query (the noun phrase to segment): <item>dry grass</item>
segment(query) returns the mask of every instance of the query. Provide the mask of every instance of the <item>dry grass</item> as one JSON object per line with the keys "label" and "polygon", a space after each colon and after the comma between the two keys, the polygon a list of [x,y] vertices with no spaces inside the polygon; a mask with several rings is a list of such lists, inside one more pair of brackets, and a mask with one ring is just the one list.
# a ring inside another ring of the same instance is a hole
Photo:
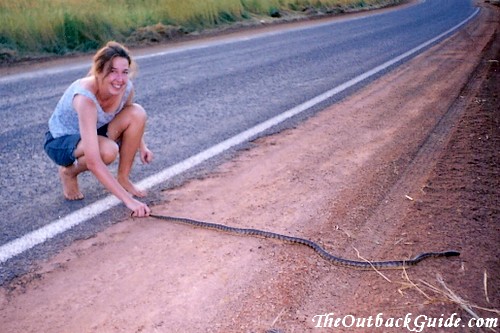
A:
{"label": "dry grass", "polygon": [[278,12],[294,10],[302,11],[306,8],[358,8],[397,2],[401,0],[203,0],[186,0],[182,1],[170,0],[118,0],[114,1],[92,0],[81,1],[77,0],[0,0],[0,50],[12,52],[41,52],[63,54],[69,52],[94,50],[110,39],[122,41],[139,29],[157,25],[182,27],[183,31],[188,32],[248,18],[254,15],[272,15]]}
{"label": "dry grass", "polygon": [[[425,298],[428,303],[444,303],[455,304],[461,308],[473,318],[477,320],[481,318],[477,311],[483,311],[487,313],[492,313],[500,316],[500,310],[491,308],[482,307],[474,304],[466,300],[448,286],[440,274],[435,275],[439,286],[436,286],[426,281],[420,279],[418,284],[412,281],[409,277],[405,269],[403,272],[404,277],[404,281],[401,288],[399,290],[400,293],[407,289],[415,289]],[[485,299],[489,304],[489,299],[487,293],[487,279],[483,280],[483,287],[485,291]],[[496,330],[491,328],[486,328],[492,331],[496,333]]]}

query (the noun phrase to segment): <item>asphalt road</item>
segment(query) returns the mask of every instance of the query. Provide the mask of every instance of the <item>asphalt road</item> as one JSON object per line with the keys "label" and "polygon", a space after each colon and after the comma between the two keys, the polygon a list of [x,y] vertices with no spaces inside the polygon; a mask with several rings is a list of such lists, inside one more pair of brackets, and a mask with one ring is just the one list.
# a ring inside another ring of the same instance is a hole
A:
{"label": "asphalt road", "polygon": [[[150,148],[157,155],[154,164],[146,166],[139,164],[134,169],[133,180],[140,181],[267,120],[310,100],[399,56],[448,31],[471,16],[475,10],[470,0],[423,0],[411,6],[383,13],[320,23],[305,27],[290,28],[238,38],[227,38],[217,41],[197,43],[138,58],[139,74],[134,80],[136,91],[136,101],[144,106],[149,115],[146,139]],[[45,154],[42,147],[48,119],[61,94],[70,83],[86,74],[90,64],[74,66],[0,77],[0,110],[3,121],[0,130],[0,212],[0,246],[6,245],[25,234],[51,223],[57,219],[108,196],[103,187],[88,174],[81,178],[81,188],[86,198],[78,203],[63,200],[56,167]],[[26,271],[33,260],[45,257],[76,239],[90,237],[99,230],[128,216],[124,205],[118,206],[52,239],[0,264],[0,283]],[[371,81],[407,59],[403,57],[387,68],[359,83],[314,105],[300,115],[257,135],[263,135],[291,126]],[[201,165],[195,172],[188,172],[153,187],[147,203],[154,204],[160,190],[172,186],[211,168],[228,154]]]}

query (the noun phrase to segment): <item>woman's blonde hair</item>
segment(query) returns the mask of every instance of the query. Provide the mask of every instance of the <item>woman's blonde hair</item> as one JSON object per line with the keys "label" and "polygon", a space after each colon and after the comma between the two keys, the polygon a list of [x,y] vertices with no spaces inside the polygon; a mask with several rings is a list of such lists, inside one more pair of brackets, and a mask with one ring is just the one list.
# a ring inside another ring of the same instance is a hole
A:
{"label": "woman's blonde hair", "polygon": [[127,59],[129,65],[130,71],[130,76],[132,77],[136,70],[136,65],[132,58],[131,58],[129,50],[126,47],[119,43],[114,41],[109,41],[106,45],[96,52],[93,58],[93,64],[88,75],[92,75],[96,76],[99,74],[104,74],[106,76],[110,73],[111,69],[111,61],[116,57],[121,57]]}

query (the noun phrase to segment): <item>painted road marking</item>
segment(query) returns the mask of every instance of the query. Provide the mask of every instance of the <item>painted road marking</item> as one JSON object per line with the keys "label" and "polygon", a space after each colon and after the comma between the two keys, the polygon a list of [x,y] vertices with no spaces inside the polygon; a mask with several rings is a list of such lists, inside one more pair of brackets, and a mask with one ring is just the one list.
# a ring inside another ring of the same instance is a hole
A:
{"label": "painted road marking", "polygon": [[[164,182],[240,144],[293,117],[367,79],[405,59],[454,32],[464,25],[479,13],[478,8],[469,17],[449,30],[403,54],[372,69],[318,96],[283,113],[257,125],[195,155],[137,183],[138,188],[148,189]],[[15,256],[40,244],[51,238],[68,230],[118,205],[120,201],[115,197],[111,195],[105,198],[78,210],[68,215],[50,223],[43,227],[5,244],[0,247],[0,264]]]}

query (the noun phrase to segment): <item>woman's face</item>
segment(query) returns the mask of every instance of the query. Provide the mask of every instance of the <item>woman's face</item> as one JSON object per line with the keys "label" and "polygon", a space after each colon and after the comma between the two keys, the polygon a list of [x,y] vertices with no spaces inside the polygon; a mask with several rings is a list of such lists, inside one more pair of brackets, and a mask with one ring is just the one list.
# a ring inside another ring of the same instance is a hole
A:
{"label": "woman's face", "polygon": [[103,77],[101,82],[104,88],[112,95],[118,95],[122,93],[126,88],[129,77],[128,77],[130,69],[129,68],[129,64],[127,59],[122,57],[116,57],[112,59],[108,73],[108,74]]}

